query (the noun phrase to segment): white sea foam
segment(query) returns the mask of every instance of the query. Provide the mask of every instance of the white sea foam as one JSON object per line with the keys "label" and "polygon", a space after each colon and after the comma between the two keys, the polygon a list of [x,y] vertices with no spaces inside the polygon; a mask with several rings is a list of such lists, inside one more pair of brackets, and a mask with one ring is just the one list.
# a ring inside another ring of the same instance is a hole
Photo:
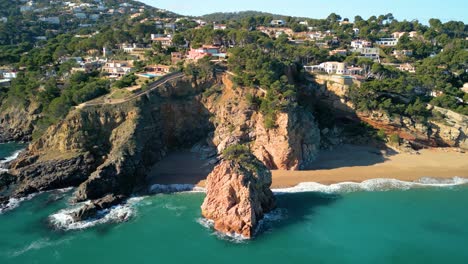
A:
{"label": "white sea foam", "polygon": [[21,249],[13,252],[9,255],[12,257],[16,257],[21,255],[27,252],[32,250],[36,250],[52,246],[56,246],[62,243],[69,241],[71,238],[64,239],[56,241],[51,241],[47,238],[43,239],[40,239],[36,241],[35,241]]}
{"label": "white sea foam", "polygon": [[171,184],[167,185],[155,184],[149,188],[149,192],[153,194],[162,193],[168,193],[187,192],[206,192],[206,189],[197,186],[192,184]]}
{"label": "white sea foam", "polygon": [[79,211],[84,205],[91,203],[89,202],[82,203],[74,207],[61,210],[53,215],[49,216],[49,221],[55,228],[63,230],[75,230],[84,229],[95,226],[101,224],[112,222],[123,222],[128,221],[131,217],[135,215],[134,206],[145,197],[134,197],[136,198],[131,198],[124,204],[111,207],[111,208],[98,211],[96,218],[83,221],[75,221],[72,216],[73,213]]}
{"label": "white sea foam", "polygon": [[411,182],[403,181],[395,179],[372,179],[364,181],[360,183],[350,182],[345,182],[329,185],[325,185],[314,182],[309,182],[301,183],[294,187],[287,188],[272,189],[275,194],[306,192],[340,193],[347,193],[361,191],[375,191],[404,190],[415,188],[436,187],[447,187],[468,184],[468,179],[465,178],[455,177],[451,179],[438,179],[426,177],[417,181]]}
{"label": "white sea foam", "polygon": [[0,172],[8,171],[8,169],[4,168],[3,169],[3,165],[12,161],[16,159],[23,150],[23,149],[16,151],[11,155],[7,157],[0,161]]}
{"label": "white sea foam", "polygon": [[25,201],[30,200],[39,194],[41,193],[36,193],[20,198],[9,198],[9,202],[2,206],[0,206],[0,214],[14,209],[18,207],[21,203]]}
{"label": "white sea foam", "polygon": [[243,243],[249,240],[249,239],[239,234],[233,233],[224,233],[214,230],[214,221],[212,220],[201,217],[196,219],[196,222],[203,226],[205,228],[213,232],[212,233],[212,234],[220,239],[225,240],[236,243]]}

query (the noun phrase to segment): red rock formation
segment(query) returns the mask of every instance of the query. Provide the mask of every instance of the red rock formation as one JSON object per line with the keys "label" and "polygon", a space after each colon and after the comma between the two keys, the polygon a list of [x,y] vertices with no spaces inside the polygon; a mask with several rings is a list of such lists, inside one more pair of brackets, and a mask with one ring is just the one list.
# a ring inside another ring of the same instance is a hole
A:
{"label": "red rock formation", "polygon": [[258,223],[262,219],[264,214],[269,211],[274,207],[274,196],[269,188],[271,184],[271,174],[266,167],[252,156],[252,161],[248,163],[224,160],[214,168],[213,172],[208,176],[207,185],[207,195],[202,206],[202,215],[206,218],[214,221],[214,228],[221,232],[231,234],[239,234],[247,238],[252,238]]}

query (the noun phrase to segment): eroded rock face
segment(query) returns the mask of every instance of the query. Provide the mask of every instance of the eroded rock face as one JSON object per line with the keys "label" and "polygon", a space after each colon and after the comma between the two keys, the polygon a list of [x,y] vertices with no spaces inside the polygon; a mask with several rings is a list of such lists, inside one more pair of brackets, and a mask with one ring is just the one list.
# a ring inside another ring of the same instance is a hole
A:
{"label": "eroded rock face", "polygon": [[207,195],[202,206],[202,215],[206,218],[214,221],[214,228],[221,232],[231,234],[239,234],[246,238],[252,238],[259,222],[267,212],[273,209],[275,205],[273,194],[270,189],[271,183],[271,174],[267,168],[252,156],[252,161],[247,164],[240,163],[233,161],[224,160],[215,167],[212,173],[208,176],[207,183]]}
{"label": "eroded rock face", "polygon": [[264,124],[264,117],[258,110],[248,104],[246,100],[247,94],[263,96],[262,91],[246,87],[236,88],[226,75],[223,79],[223,89],[221,94],[212,95],[204,100],[204,104],[214,116],[215,129],[213,141],[220,153],[229,145],[248,142],[253,142],[251,148],[254,155],[270,169],[295,170],[303,168],[310,164],[316,157],[320,144],[320,132],[313,115],[300,107],[296,107],[286,112],[278,112],[276,119],[276,127],[267,129]]}
{"label": "eroded rock face", "polygon": [[31,135],[33,131],[36,122],[40,116],[39,104],[32,103],[26,106],[20,105],[15,105],[9,106],[4,110],[0,114],[0,142],[17,141],[27,141],[31,140]]}

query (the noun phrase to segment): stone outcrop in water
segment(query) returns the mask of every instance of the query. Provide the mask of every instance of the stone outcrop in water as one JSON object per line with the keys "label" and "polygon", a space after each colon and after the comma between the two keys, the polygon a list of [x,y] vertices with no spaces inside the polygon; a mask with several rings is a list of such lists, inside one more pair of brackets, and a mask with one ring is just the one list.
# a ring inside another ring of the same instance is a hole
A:
{"label": "stone outcrop in water", "polygon": [[224,160],[219,163],[208,177],[207,182],[207,194],[202,207],[202,215],[206,218],[214,221],[214,228],[222,233],[233,234],[239,234],[246,238],[250,238],[254,236],[258,224],[265,214],[274,208],[275,204],[273,194],[270,189],[271,183],[271,173],[262,163],[252,156],[249,162],[240,162]]}

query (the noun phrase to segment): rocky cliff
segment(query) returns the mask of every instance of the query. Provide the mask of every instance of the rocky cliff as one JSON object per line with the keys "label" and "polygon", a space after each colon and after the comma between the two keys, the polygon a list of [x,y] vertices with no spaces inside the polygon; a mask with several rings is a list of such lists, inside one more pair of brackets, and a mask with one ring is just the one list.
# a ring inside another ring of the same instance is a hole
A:
{"label": "rocky cliff", "polygon": [[213,142],[221,153],[230,144],[251,142],[252,153],[270,169],[296,170],[306,167],[316,158],[320,144],[320,133],[312,113],[298,107],[286,112],[278,112],[276,124],[273,128],[266,128],[264,124],[264,116],[253,106],[248,103],[246,99],[248,94],[263,96],[264,92],[259,89],[244,87],[236,87],[231,81],[228,76],[224,76],[222,93],[215,93],[205,98],[204,103],[209,111],[213,114],[213,121],[216,128],[213,137]]}
{"label": "rocky cliff", "polygon": [[468,149],[468,117],[443,108],[438,107],[428,106],[435,116],[440,116],[437,119],[433,118],[424,123],[405,116],[391,116],[381,111],[360,112],[355,110],[354,106],[347,96],[347,92],[351,85],[360,85],[360,82],[350,79],[344,79],[339,76],[320,75],[316,75],[313,82],[317,84],[314,88],[316,96],[333,110],[348,118],[363,121],[380,130],[384,130],[388,134],[397,134],[401,138],[410,144],[412,148],[437,147],[458,147],[464,149]]}
{"label": "rocky cliff", "polygon": [[[118,201],[144,187],[146,175],[151,167],[174,149],[189,147],[203,140],[221,152],[233,144],[247,144],[254,155],[248,162],[239,163],[222,161],[208,178],[208,200],[204,205],[204,215],[215,220],[218,230],[238,233],[251,238],[254,229],[264,213],[273,207],[273,197],[269,188],[272,179],[268,169],[298,169],[307,165],[315,159],[320,145],[320,133],[312,114],[299,106],[278,113],[275,126],[269,129],[264,126],[263,116],[257,108],[247,103],[247,93],[263,96],[263,91],[259,89],[235,86],[227,75],[221,77],[195,81],[191,78],[185,77],[168,82],[152,92],[122,103],[83,106],[72,110],[64,120],[51,127],[10,165],[10,173],[16,177],[12,196],[23,196],[34,192],[74,186],[78,186],[74,196],[74,201],[94,200],[93,204],[101,204],[99,199],[106,197],[106,204],[113,204],[112,197],[118,197]],[[89,216],[90,212],[83,210],[76,218]],[[215,207],[223,205],[222,213],[217,215]],[[90,206],[91,214],[101,206]]]}
{"label": "rocky cliff", "polygon": [[0,117],[0,142],[17,141],[30,141],[34,127],[36,122],[40,116],[40,106],[36,103],[28,103],[24,105],[22,104],[7,105],[1,106]]}

